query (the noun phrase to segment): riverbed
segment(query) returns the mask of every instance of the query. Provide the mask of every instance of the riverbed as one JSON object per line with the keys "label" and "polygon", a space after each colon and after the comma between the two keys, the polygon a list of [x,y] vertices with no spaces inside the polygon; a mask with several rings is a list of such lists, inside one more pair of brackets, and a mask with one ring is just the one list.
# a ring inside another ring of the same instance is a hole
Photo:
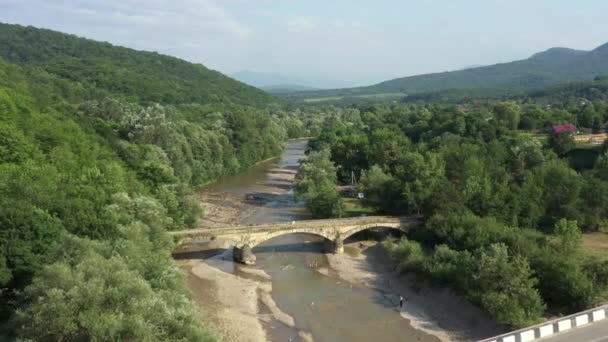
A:
{"label": "riverbed", "polygon": [[[425,341],[471,340],[489,336],[501,331],[500,327],[485,317],[483,313],[466,301],[454,295],[447,289],[435,288],[410,275],[400,275],[382,247],[373,241],[348,240],[345,254],[327,255],[322,253],[323,245],[319,237],[305,234],[289,234],[272,239],[252,249],[257,258],[256,266],[246,266],[233,263],[229,245],[222,241],[186,246],[175,255],[181,267],[186,271],[193,300],[201,309],[201,318],[209,322],[219,331],[225,341]],[[241,174],[224,178],[203,190],[200,197],[207,208],[207,215],[200,227],[220,227],[238,223],[253,224],[310,219],[303,203],[294,200],[292,187],[299,160],[304,157],[307,141],[290,141],[280,158],[264,162]],[[403,310],[398,309],[398,295],[404,296],[406,300]]]}

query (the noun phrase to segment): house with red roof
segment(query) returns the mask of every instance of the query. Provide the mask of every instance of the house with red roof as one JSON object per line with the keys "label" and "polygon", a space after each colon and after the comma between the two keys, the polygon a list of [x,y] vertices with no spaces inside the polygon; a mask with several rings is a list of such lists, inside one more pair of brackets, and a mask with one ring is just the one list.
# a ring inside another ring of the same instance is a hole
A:
{"label": "house with red roof", "polygon": [[552,134],[569,133],[575,133],[577,130],[575,126],[571,124],[564,124],[560,125],[553,125],[551,128],[551,132]]}

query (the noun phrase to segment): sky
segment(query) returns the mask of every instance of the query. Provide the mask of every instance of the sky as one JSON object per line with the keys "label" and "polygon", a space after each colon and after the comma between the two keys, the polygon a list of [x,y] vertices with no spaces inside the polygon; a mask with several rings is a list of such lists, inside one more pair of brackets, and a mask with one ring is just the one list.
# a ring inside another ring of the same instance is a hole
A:
{"label": "sky", "polygon": [[0,0],[0,21],[48,28],[114,44],[176,56],[228,74],[243,70],[281,74],[304,80],[311,85],[322,87],[340,87],[371,84],[394,78],[427,73],[454,70],[473,65],[486,65],[524,59],[537,52],[559,46],[588,50],[608,42],[608,27],[606,20],[608,1],[603,0],[355,0],[46,0]]}

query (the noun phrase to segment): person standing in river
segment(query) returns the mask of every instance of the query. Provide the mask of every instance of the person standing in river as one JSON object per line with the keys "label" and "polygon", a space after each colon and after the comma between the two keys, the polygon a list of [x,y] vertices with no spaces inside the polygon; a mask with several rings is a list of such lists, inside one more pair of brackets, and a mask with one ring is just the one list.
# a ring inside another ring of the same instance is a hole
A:
{"label": "person standing in river", "polygon": [[404,299],[400,294],[399,299],[399,304],[400,310],[401,310],[403,306]]}

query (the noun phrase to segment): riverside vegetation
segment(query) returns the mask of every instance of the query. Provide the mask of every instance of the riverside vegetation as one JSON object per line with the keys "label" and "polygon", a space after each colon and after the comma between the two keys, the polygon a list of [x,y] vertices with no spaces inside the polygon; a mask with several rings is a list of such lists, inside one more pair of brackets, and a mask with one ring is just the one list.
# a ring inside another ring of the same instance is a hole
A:
{"label": "riverside vegetation", "polygon": [[86,340],[138,340],[179,341],[212,340],[217,337],[202,325],[189,300],[182,275],[170,256],[173,245],[165,231],[194,226],[203,212],[192,190],[226,174],[234,173],[279,153],[286,138],[317,135],[324,115],[341,115],[342,109],[304,113],[286,106],[263,92],[232,80],[215,71],[171,57],[118,47],[52,31],[0,23],[0,296],[0,339],[16,339],[77,341]]}
{"label": "riverside vegetation", "polygon": [[[215,340],[217,336],[201,322],[188,297],[183,277],[170,256],[173,244],[165,231],[195,226],[203,211],[192,194],[197,187],[277,155],[287,137],[319,136],[310,144],[314,150],[298,178],[296,189],[317,216],[340,216],[345,210],[334,184],[356,175],[370,208],[392,214],[425,214],[428,230],[388,246],[407,268],[449,284],[506,324],[520,325],[535,321],[548,310],[560,312],[586,307],[600,300],[608,281],[608,266],[602,258],[591,258],[579,247],[580,229],[595,230],[605,227],[608,175],[607,147],[580,152],[566,136],[552,140],[547,148],[533,136],[516,130],[526,123],[540,128],[550,121],[569,121],[580,113],[565,107],[546,108],[532,104],[495,103],[478,106],[413,105],[298,108],[199,65],[155,53],[137,51],[32,27],[0,24],[0,311],[0,339],[63,340],[141,340],[172,341]],[[594,100],[592,122],[606,122],[605,101]]]}
{"label": "riverside vegetation", "polygon": [[403,269],[420,274],[435,282],[452,288],[485,310],[500,323],[518,327],[535,323],[545,315],[568,313],[587,308],[605,301],[608,288],[608,256],[588,253],[581,246],[582,232],[608,229],[608,142],[602,146],[578,148],[568,133],[543,141],[521,128],[542,128],[552,123],[578,122],[586,124],[589,130],[598,122],[608,123],[608,106],[604,99],[592,99],[568,104],[556,103],[551,108],[528,102],[495,102],[463,106],[432,104],[419,105],[405,104],[358,106],[359,115],[349,122],[328,118],[319,137],[312,140],[310,157],[304,164],[296,189],[317,216],[339,216],[343,204],[335,189],[337,183],[350,183],[353,172],[359,182],[357,186],[366,195],[363,203],[378,213],[398,215],[424,215],[424,229],[414,231],[405,239],[384,243]]}

